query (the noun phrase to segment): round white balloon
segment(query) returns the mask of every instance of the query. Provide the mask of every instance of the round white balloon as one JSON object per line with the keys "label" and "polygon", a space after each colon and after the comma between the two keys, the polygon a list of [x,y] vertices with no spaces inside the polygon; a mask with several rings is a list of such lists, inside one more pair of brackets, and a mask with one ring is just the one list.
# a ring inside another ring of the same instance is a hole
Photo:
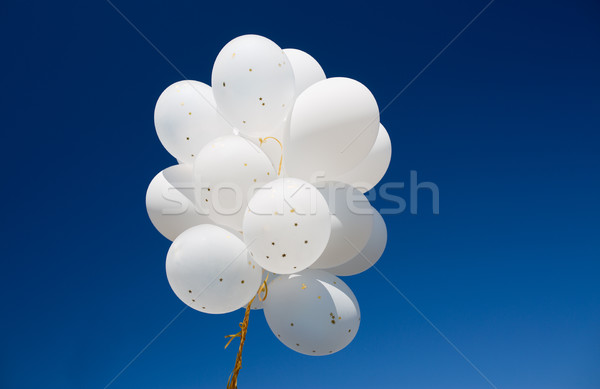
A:
{"label": "round white balloon", "polygon": [[335,176],[329,179],[325,176],[318,179],[318,181],[324,181],[329,180],[347,183],[355,187],[363,193],[364,193],[375,187],[384,176],[389,166],[391,159],[392,148],[389,135],[385,128],[380,124],[378,136],[373,147],[365,159],[357,166],[348,172],[339,176]]}
{"label": "round white balloon", "polygon": [[296,96],[313,84],[319,81],[326,79],[326,76],[323,70],[317,61],[309,54],[301,50],[289,48],[283,50],[290,62],[294,73],[295,81],[295,86]]}
{"label": "round white balloon", "polygon": [[289,348],[303,354],[315,356],[332,354],[344,348],[352,341],[356,334],[360,323],[360,312],[357,300],[353,293],[347,285],[337,277],[327,272],[318,270],[306,270],[298,274],[278,276],[269,286],[269,293],[267,298],[264,302],[264,313],[269,326],[278,339]]}
{"label": "round white balloon", "polygon": [[168,251],[166,265],[167,278],[171,287],[179,299],[189,306],[201,312],[218,314],[231,312],[245,306],[256,293],[261,283],[262,269],[249,257],[245,244],[228,231],[213,225],[198,225],[187,230],[176,238]]}
{"label": "round white balloon", "polygon": [[360,253],[348,261],[334,268],[327,269],[327,271],[340,276],[352,276],[363,272],[372,267],[379,259],[382,255],[385,249],[387,240],[387,231],[385,223],[381,215],[374,209],[373,220],[373,228],[369,240]]}
{"label": "round white balloon", "polygon": [[242,229],[242,223],[248,200],[256,189],[268,182],[277,178],[277,173],[269,159],[261,149],[245,138],[234,135],[230,135],[221,137],[209,142],[198,154],[195,161],[194,169],[196,188],[196,202],[202,211],[208,213],[209,217],[217,223],[231,227],[239,231]]}
{"label": "round white balloon", "polygon": [[194,158],[200,149],[209,141],[220,136],[232,133],[232,128],[217,110],[211,87],[201,82],[190,80],[184,80],[169,86],[161,95],[156,104],[154,116],[155,125],[158,136],[165,149],[179,161],[187,163],[193,163]]}
{"label": "round white balloon", "polygon": [[146,206],[149,217],[152,223],[159,232],[171,241],[184,231],[193,226],[212,222],[207,215],[199,213],[195,206],[194,199],[194,182],[192,166],[183,164],[172,166],[162,171],[154,177],[147,190],[146,197]]}
{"label": "round white balloon", "polygon": [[293,178],[281,178],[267,184],[257,191],[250,201],[243,222],[244,239],[254,260],[263,268],[273,273],[282,274],[288,274],[300,271],[313,264],[322,253],[328,242],[331,230],[331,220],[327,203],[323,197],[315,187],[304,181]]}
{"label": "round white balloon", "polygon": [[326,248],[317,261],[310,267],[314,269],[326,269],[340,265],[348,261],[360,252],[365,246],[371,235],[373,224],[373,209],[368,200],[360,191],[347,184],[336,182],[328,182],[318,189],[324,197],[328,204],[331,216],[331,234]]}
{"label": "round white balloon", "polygon": [[294,75],[288,59],[282,49],[269,39],[256,35],[244,35],[229,42],[221,51],[215,61],[212,73],[212,82],[214,95],[219,109],[225,116],[241,133],[255,137],[266,136],[275,131],[277,127],[288,115],[293,103],[295,95],[294,88]]}
{"label": "round white balloon", "polygon": [[366,157],[373,146],[377,137],[379,125],[379,115],[377,103],[369,90],[359,82],[346,78],[331,78],[313,84],[297,97],[290,119],[289,140],[286,140],[286,170],[289,175],[313,182],[321,175],[332,176],[346,173],[355,167]]}

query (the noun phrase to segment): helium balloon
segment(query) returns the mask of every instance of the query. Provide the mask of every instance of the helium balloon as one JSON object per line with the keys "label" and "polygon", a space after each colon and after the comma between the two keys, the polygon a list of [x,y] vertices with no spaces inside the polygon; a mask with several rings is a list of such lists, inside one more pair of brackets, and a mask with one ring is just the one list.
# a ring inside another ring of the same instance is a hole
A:
{"label": "helium balloon", "polygon": [[162,171],[151,181],[146,194],[146,206],[149,217],[152,223],[157,230],[168,239],[172,241],[180,234],[187,229],[193,226],[212,222],[207,215],[200,214],[197,210],[194,203],[194,188],[193,171],[191,165],[175,165]]}
{"label": "helium balloon", "polygon": [[324,71],[316,60],[306,52],[292,48],[283,50],[289,60],[294,73],[295,81],[295,86],[296,96],[299,94],[311,85],[326,78]]}
{"label": "helium balloon", "polygon": [[168,251],[166,265],[167,278],[171,287],[179,299],[189,306],[201,312],[218,314],[231,312],[245,306],[257,292],[261,282],[262,270],[248,255],[245,244],[231,233],[217,226],[204,224],[190,228],[176,238]]}
{"label": "helium balloon", "polygon": [[209,141],[220,136],[232,133],[232,128],[217,110],[211,87],[198,81],[184,80],[169,86],[161,95],[156,104],[154,116],[155,125],[158,136],[165,149],[179,161],[192,164],[196,153]]}
{"label": "helium balloon", "polygon": [[331,178],[331,180],[347,183],[355,187],[363,193],[367,192],[374,187],[384,176],[390,164],[392,149],[389,135],[385,128],[380,124],[378,135],[373,147],[365,159],[357,166],[348,172],[344,174]]}
{"label": "helium balloon", "polygon": [[352,276],[363,272],[372,267],[379,259],[385,250],[387,238],[387,231],[385,223],[381,215],[374,209],[373,218],[374,218],[372,231],[369,240],[360,253],[348,261],[336,267],[331,268],[326,270],[329,272],[339,276]]}
{"label": "helium balloon", "polygon": [[236,135],[228,135],[213,140],[200,150],[194,164],[194,171],[196,187],[196,203],[204,211],[218,224],[225,225],[240,231],[242,227],[243,217],[250,197],[255,189],[277,178],[277,173],[267,156],[263,153],[261,149],[248,140]]}
{"label": "helium balloon", "polygon": [[264,302],[264,314],[270,329],[284,345],[297,352],[308,355],[316,356],[332,354],[344,348],[352,341],[356,334],[360,323],[360,312],[357,300],[353,293],[347,285],[337,277],[325,271],[319,270],[306,270],[297,274],[279,276],[270,284],[268,297]]}
{"label": "helium balloon", "polygon": [[254,137],[266,136],[275,131],[277,127],[288,115],[293,103],[295,95],[294,88],[294,73],[286,56],[282,49],[269,39],[256,35],[244,35],[233,40],[224,47],[216,58],[212,73],[213,93],[219,109],[228,120],[243,134]]}
{"label": "helium balloon", "polygon": [[287,173],[291,176],[296,177],[312,182],[320,175],[332,176],[346,173],[356,166],[366,157],[373,146],[377,137],[379,126],[379,115],[377,103],[369,90],[359,82],[346,78],[330,78],[313,84],[297,97],[290,119],[289,138],[286,142],[285,164]]}
{"label": "helium balloon", "polygon": [[258,264],[269,272],[280,274],[288,274],[300,271],[313,264],[322,253],[326,246],[329,239],[331,228],[331,219],[329,215],[329,208],[326,201],[316,188],[307,182],[293,178],[281,178],[267,184],[257,191],[250,201],[243,222],[244,240],[248,246],[251,255]]}
{"label": "helium balloon", "polygon": [[363,249],[370,237],[373,225],[373,210],[367,198],[358,190],[347,184],[334,182],[329,182],[319,190],[327,202],[331,216],[331,234],[326,248],[317,261],[310,267],[314,269],[326,269],[340,265],[354,257]]}

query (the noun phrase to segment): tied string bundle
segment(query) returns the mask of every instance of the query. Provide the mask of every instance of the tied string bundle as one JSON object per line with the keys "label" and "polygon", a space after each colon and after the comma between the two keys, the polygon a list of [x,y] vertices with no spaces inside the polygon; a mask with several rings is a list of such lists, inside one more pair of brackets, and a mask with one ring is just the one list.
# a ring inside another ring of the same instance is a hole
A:
{"label": "tied string bundle", "polygon": [[267,137],[263,138],[259,138],[260,147],[261,146],[267,141],[265,140],[271,139],[275,140],[279,145],[281,149],[281,154],[278,169],[278,177],[281,173],[282,164],[283,154],[283,146],[282,144],[277,138],[273,137]]}
{"label": "tied string bundle", "polygon": [[240,338],[240,343],[233,371],[228,379],[227,389],[237,389],[237,378],[242,366],[242,354],[247,331],[251,306],[254,300],[257,296],[261,302],[267,298],[268,290],[267,286],[268,276],[267,276],[259,288],[256,295],[251,299],[246,308],[243,321],[239,323],[241,329],[238,333],[231,335],[227,335],[224,337],[229,339],[225,346],[225,350],[227,348],[234,338]]}

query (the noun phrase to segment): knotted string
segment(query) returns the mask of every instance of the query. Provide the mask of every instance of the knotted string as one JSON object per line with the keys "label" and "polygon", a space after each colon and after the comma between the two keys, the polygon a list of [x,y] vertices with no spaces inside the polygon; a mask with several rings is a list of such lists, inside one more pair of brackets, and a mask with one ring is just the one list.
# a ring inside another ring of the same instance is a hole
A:
{"label": "knotted string", "polygon": [[[230,340],[226,343],[225,348],[226,349],[234,338],[240,337],[240,343],[233,371],[228,380],[227,389],[237,389],[237,378],[242,366],[242,353],[247,331],[251,306],[257,295],[261,302],[266,299],[268,292],[267,284],[268,274],[258,290],[256,295],[251,299],[246,308],[243,322],[239,323],[241,330],[236,334],[224,336]],[[264,295],[260,295],[264,292]]]}
{"label": "knotted string", "polygon": [[278,171],[278,175],[280,175],[282,166],[283,152],[283,146],[282,144],[277,138],[273,137],[267,137],[265,138],[259,138],[260,146],[268,139],[272,139],[276,141],[280,146],[281,150],[281,154],[279,164]]}

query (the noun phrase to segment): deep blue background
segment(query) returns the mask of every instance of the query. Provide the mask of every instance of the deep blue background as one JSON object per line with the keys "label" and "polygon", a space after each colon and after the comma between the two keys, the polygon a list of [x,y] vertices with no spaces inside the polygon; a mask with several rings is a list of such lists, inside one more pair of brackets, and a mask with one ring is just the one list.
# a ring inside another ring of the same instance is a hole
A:
{"label": "deep blue background", "polygon": [[[393,141],[393,160],[384,181],[408,181],[410,169],[418,171],[420,181],[433,181],[440,187],[440,215],[432,214],[429,194],[422,192],[418,213],[385,216],[391,238],[378,268],[499,388],[598,388],[600,384],[600,204],[600,4],[593,0],[537,1],[497,0],[381,117]],[[0,356],[0,388],[103,388],[183,306],[168,287],[163,264],[170,243],[155,231],[147,217],[144,202],[146,187],[155,174],[175,162],[157,140],[153,126],[153,106],[162,90],[182,77],[105,1],[54,2],[5,0],[0,7],[2,143],[2,308]],[[264,34],[282,46],[303,49],[320,61],[328,76],[348,76],[367,84],[383,108],[485,5],[486,0],[398,2],[261,2],[137,1],[114,0],[116,4],[187,77],[209,83],[213,61],[222,46],[236,36],[248,33]],[[490,388],[488,384],[375,270],[346,279],[360,301],[363,321],[355,341],[344,351],[328,357],[307,357],[290,351],[274,339],[260,311],[252,314],[240,380],[240,388]],[[216,317],[187,310],[110,388],[223,388],[233,366],[237,345],[223,352],[224,335],[236,332],[242,311]]]}

